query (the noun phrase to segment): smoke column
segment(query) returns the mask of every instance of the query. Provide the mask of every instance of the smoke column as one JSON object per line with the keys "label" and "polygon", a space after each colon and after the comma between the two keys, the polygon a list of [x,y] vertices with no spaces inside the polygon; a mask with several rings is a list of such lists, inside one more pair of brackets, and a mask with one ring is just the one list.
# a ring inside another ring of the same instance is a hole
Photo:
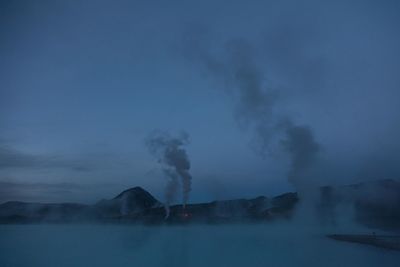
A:
{"label": "smoke column", "polygon": [[239,124],[254,131],[257,144],[257,151],[265,155],[272,144],[278,144],[280,148],[289,154],[290,166],[288,173],[288,180],[301,192],[310,184],[304,176],[307,170],[313,164],[319,150],[319,144],[315,141],[311,127],[295,124],[291,118],[277,114],[275,109],[279,104],[279,92],[267,84],[264,72],[256,62],[257,56],[250,44],[241,39],[227,42],[222,52],[211,54],[212,49],[204,48],[204,36],[190,33],[185,38],[185,50],[187,58],[201,65],[211,77],[224,84],[227,92],[235,101],[235,117]]}
{"label": "smoke column", "polygon": [[179,185],[179,177],[181,181],[182,191],[182,203],[184,208],[187,203],[191,189],[191,183],[192,177],[189,172],[190,168],[190,162],[186,151],[183,147],[189,143],[189,137],[187,133],[183,133],[178,137],[172,137],[166,133],[157,131],[150,135],[146,140],[146,144],[151,154],[154,155],[163,166],[164,173],[168,178],[165,194],[166,200],[165,199],[166,218],[168,218],[170,211],[169,207],[176,195]]}
{"label": "smoke column", "polygon": [[289,152],[291,165],[288,175],[288,179],[297,189],[299,193],[303,194],[311,187],[313,187],[312,182],[307,180],[303,177],[310,166],[313,164],[320,149],[320,146],[314,139],[312,131],[309,127],[296,125],[291,121],[287,121],[285,128],[285,133],[286,139],[281,140],[281,144],[286,151]]}

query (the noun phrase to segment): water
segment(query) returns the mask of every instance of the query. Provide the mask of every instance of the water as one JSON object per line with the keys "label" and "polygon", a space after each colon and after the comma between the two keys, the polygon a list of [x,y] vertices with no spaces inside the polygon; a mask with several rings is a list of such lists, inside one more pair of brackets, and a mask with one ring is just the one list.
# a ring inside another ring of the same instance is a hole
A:
{"label": "water", "polygon": [[242,266],[246,267],[269,266],[275,267],[286,266],[400,266],[400,252],[386,250],[378,248],[355,244],[335,241],[324,237],[323,233],[301,231],[295,227],[287,225],[211,225],[165,226],[109,225],[0,225],[0,267],[58,267],[71,266],[75,267],[102,266],[136,266],[140,267],[153,266],[208,266],[229,267]]}

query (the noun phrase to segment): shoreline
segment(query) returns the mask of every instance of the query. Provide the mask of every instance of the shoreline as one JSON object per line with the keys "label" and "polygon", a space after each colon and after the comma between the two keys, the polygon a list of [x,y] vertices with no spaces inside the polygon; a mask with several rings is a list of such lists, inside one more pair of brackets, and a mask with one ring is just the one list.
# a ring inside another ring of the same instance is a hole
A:
{"label": "shoreline", "polygon": [[400,251],[400,236],[398,235],[374,235],[376,234],[368,235],[361,235],[341,234],[331,234],[326,237],[339,241],[368,245],[386,249]]}

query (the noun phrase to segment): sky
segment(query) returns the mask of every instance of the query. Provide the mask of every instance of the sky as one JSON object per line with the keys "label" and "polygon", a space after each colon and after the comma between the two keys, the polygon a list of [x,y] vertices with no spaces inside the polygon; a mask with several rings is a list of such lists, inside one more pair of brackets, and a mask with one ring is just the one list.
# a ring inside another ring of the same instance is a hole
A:
{"label": "sky", "polygon": [[102,198],[111,198],[128,187],[141,186],[163,201],[167,182],[162,164],[150,153],[145,140],[153,131],[162,131],[174,137],[186,132],[190,141],[183,147],[190,161],[191,187],[189,202],[210,201],[216,199],[269,196],[300,189],[302,185],[347,184],[377,179],[400,179],[400,173],[400,23],[400,4],[396,1],[214,1],[41,1],[4,1],[0,5],[0,202],[15,200],[47,202],[76,201],[92,203]]}

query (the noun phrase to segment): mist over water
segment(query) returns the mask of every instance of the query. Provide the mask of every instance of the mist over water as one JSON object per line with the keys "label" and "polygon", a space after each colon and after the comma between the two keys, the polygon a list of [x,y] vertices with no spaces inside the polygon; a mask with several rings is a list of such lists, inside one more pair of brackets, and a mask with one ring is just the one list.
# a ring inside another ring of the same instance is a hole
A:
{"label": "mist over water", "polygon": [[324,237],[324,230],[317,230],[311,226],[303,227],[299,224],[281,222],[277,224],[188,225],[184,226],[161,226],[119,225],[0,225],[0,261],[4,267],[9,267],[98,266],[215,266],[221,267],[248,266],[369,266],[397,266],[400,259],[400,253],[362,245],[338,242]]}

